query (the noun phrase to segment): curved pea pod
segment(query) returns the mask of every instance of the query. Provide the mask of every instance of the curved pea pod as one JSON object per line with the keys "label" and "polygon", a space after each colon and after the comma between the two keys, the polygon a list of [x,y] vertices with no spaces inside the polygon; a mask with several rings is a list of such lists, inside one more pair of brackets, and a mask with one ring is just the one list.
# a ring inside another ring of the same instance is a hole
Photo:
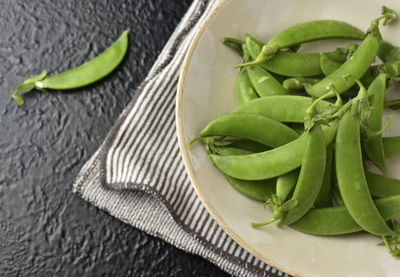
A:
{"label": "curved pea pod", "polygon": [[[284,76],[293,77],[309,77],[322,74],[320,63],[320,58],[319,53],[315,53],[305,54],[286,51],[279,51],[268,60],[259,64],[261,66],[271,72]],[[250,54],[253,59],[256,59],[260,52],[263,46],[263,43],[246,34],[246,44]],[[333,52],[325,54],[326,55],[342,62],[346,59],[348,50],[342,49],[338,49]]]}
{"label": "curved pea pod", "polygon": [[396,195],[400,195],[400,180],[398,179],[392,178],[367,171],[365,171],[365,174],[369,189],[371,195],[378,198],[382,198],[391,196]]}
{"label": "curved pea pod", "polygon": [[326,151],[326,165],[324,177],[320,190],[316,199],[314,203],[314,206],[318,208],[323,207],[328,207],[332,205],[332,177],[333,155],[333,150],[334,148],[332,143],[327,146]]}
{"label": "curved pea pod", "polygon": [[313,204],[317,197],[324,179],[324,175],[326,167],[326,145],[323,131],[320,125],[317,124],[306,134],[307,140],[305,147],[305,152],[303,157],[299,176],[293,195],[291,199],[296,200],[298,204],[283,215],[278,225],[279,226],[290,224],[298,220],[312,208]]}
{"label": "curved pea pod", "polygon": [[243,51],[242,46],[244,43],[243,41],[233,38],[227,37],[222,39],[222,43],[230,48],[238,54],[239,56],[243,58]]}
{"label": "curved pea pod", "polygon": [[334,60],[328,57],[329,56],[324,53],[321,53],[320,56],[320,60],[319,60],[322,73],[326,76],[327,76],[339,68],[342,64],[343,63]]}
{"label": "curved pea pod", "polygon": [[299,134],[284,124],[264,116],[252,114],[231,114],[227,114],[220,116],[213,120],[200,132],[199,137],[218,136],[232,136],[244,138],[264,144],[271,147],[276,147],[287,143],[295,139],[299,136]]}
{"label": "curved pea pod", "polygon": [[[368,88],[368,94],[372,96],[373,94],[372,103],[372,107],[367,121],[368,125],[372,130],[377,132],[382,129],[382,119],[384,103],[384,98],[386,90],[386,74],[380,73]],[[377,136],[367,137],[363,144],[363,148],[366,153],[372,162],[386,175],[386,164],[383,145],[382,136],[380,135],[375,135]]]}
{"label": "curved pea pod", "polygon": [[369,191],[364,172],[361,149],[360,136],[360,119],[354,116],[350,112],[346,112],[340,121],[336,138],[335,159],[337,180],[339,189],[346,208],[354,220],[365,230],[375,235],[383,236],[394,235],[392,231],[380,214],[373,201]]}
{"label": "curved pea pod", "polygon": [[284,80],[282,84],[283,87],[288,90],[304,90],[305,86],[308,85],[312,85],[317,83],[322,79],[316,78],[309,78],[296,77],[292,78],[289,78]]}
{"label": "curved pea pod", "polygon": [[[367,70],[375,58],[379,45],[378,39],[373,35],[367,35],[366,37],[357,49],[353,54],[346,62],[333,72],[316,84],[312,86],[306,87],[306,92],[312,96],[319,97],[329,92],[330,85],[333,85],[340,94],[347,90],[354,85],[355,81],[353,78],[360,79]],[[345,78],[345,76],[350,76],[354,77],[350,79]]]}
{"label": "curved pea pod", "polygon": [[277,178],[276,183],[276,193],[281,202],[284,203],[284,202],[287,198],[294,187],[298,179],[299,173],[299,169],[298,171],[297,169],[282,175]]}
{"label": "curved pea pod", "polygon": [[49,77],[39,82],[36,82],[35,85],[40,88],[45,88],[61,90],[66,89],[72,89],[82,87],[95,82],[107,75],[119,65],[126,53],[128,45],[128,31],[124,31],[122,35],[108,48],[102,53],[93,59],[75,68]]}
{"label": "curved pea pod", "polygon": [[[240,106],[234,109],[232,113],[247,113],[260,115],[265,116],[280,122],[299,123],[304,123],[305,114],[307,109],[313,102],[311,97],[295,96],[288,95],[286,96],[273,96],[257,99]],[[322,113],[323,112],[333,108],[333,104],[325,101],[321,101],[317,107],[318,111]]]}
{"label": "curved pea pod", "polygon": [[265,201],[271,198],[272,195],[275,194],[275,188],[276,180],[275,178],[266,180],[253,181],[241,180],[233,178],[229,176],[225,175],[228,182],[238,191],[244,195],[253,199],[261,201]]}
{"label": "curved pea pod", "polygon": [[390,158],[395,157],[400,155],[400,136],[397,136],[393,137],[383,137],[382,140],[383,142],[384,154],[386,158]]}
{"label": "curved pea pod", "polygon": [[15,99],[18,105],[23,105],[24,101],[21,95],[33,89],[44,91],[45,89],[64,90],[76,89],[93,83],[101,79],[113,71],[122,61],[127,51],[128,45],[128,29],[122,33],[122,34],[113,44],[102,53],[85,63],[72,69],[60,73],[46,78],[47,72],[46,69],[40,74],[24,81],[21,85],[16,88],[11,97]]}
{"label": "curved pea pod", "polygon": [[286,48],[312,41],[330,39],[338,38],[360,40],[364,38],[365,34],[360,30],[351,25],[344,22],[332,20],[315,20],[294,25],[283,30],[272,37],[267,43],[268,46],[277,46],[280,48]]}
{"label": "curved pea pod", "polygon": [[258,96],[255,89],[254,88],[251,83],[246,69],[241,71],[240,71],[236,79],[235,84],[235,92],[236,98],[239,104],[240,105],[241,105],[250,101],[258,98]]}
{"label": "curved pea pod", "polygon": [[263,97],[275,95],[285,95],[290,94],[274,77],[271,73],[261,67],[262,66],[255,65],[247,68],[248,75],[251,83],[260,97]]}
{"label": "curved pea pod", "polygon": [[[225,174],[243,180],[259,180],[268,179],[282,175],[297,168],[301,165],[307,138],[306,134],[303,134],[295,140],[289,143],[268,151],[248,155],[228,156],[220,156],[212,154],[210,156],[211,159],[218,168]],[[323,129],[326,143],[329,144],[333,139],[336,133],[337,127],[337,121],[332,121],[329,126],[322,126]]]}
{"label": "curved pea pod", "polygon": [[[317,235],[342,235],[362,231],[362,227],[357,224],[344,206],[337,206],[339,207],[316,208],[311,210],[299,220],[289,226],[294,229],[305,233]],[[375,204],[379,212],[384,220],[394,219],[400,212],[400,195],[399,195],[389,197],[375,200]]]}

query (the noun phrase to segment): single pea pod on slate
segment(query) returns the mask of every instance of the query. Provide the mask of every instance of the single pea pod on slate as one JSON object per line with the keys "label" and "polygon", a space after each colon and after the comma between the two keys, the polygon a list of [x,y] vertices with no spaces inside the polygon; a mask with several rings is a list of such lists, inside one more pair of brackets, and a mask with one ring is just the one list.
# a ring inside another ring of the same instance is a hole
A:
{"label": "single pea pod on slate", "polygon": [[349,110],[343,116],[340,121],[336,138],[335,159],[337,180],[341,195],[346,208],[354,220],[365,230],[375,235],[384,236],[393,235],[393,232],[382,217],[375,205],[369,192],[364,172],[361,149],[360,134],[360,119],[352,115]]}
{"label": "single pea pod on slate", "polygon": [[[336,207],[316,208],[312,209],[299,220],[289,226],[295,230],[310,234],[319,235],[342,235],[357,232],[363,230],[352,217],[344,206],[338,206]],[[375,204],[379,212],[384,220],[394,219],[393,218],[400,214],[400,195],[397,195],[375,200]]]}
{"label": "single pea pod on slate", "polygon": [[287,212],[283,216],[277,226],[287,225],[299,220],[311,208],[319,193],[324,177],[326,166],[326,146],[324,134],[320,125],[316,124],[307,134],[306,132],[307,140],[305,146],[305,152],[303,157],[299,176],[293,195],[291,199],[296,200],[298,204]]}
{"label": "single pea pod on slate", "polygon": [[[27,92],[34,88],[40,90],[46,89],[63,90],[68,90],[82,87],[94,83],[112,72],[122,61],[127,51],[128,45],[128,29],[122,33],[122,34],[113,44],[102,53],[91,60],[81,65],[74,68],[46,78],[47,72],[45,71],[40,75],[36,76],[33,78],[28,79],[14,91],[12,97],[17,101],[18,105],[22,105],[24,102],[21,95],[17,93],[19,92],[22,94]],[[26,88],[30,85],[30,89]]]}

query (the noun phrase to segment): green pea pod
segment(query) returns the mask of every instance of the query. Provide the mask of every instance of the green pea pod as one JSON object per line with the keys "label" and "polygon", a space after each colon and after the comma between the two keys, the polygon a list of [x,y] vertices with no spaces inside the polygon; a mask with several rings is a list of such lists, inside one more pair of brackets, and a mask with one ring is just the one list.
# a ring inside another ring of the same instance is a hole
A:
{"label": "green pea pod", "polygon": [[268,41],[267,46],[277,46],[280,48],[285,48],[313,41],[338,38],[359,40],[363,39],[365,35],[362,31],[347,23],[333,20],[317,20],[298,24],[292,26],[283,30],[275,35]]}
{"label": "green pea pod", "polygon": [[251,83],[260,97],[264,97],[274,95],[285,95],[289,94],[289,92],[267,71],[260,66],[256,65],[255,66],[251,66],[247,68],[248,73]]}
{"label": "green pea pod", "polygon": [[226,175],[225,176],[228,182],[238,191],[244,195],[253,199],[261,201],[265,201],[271,198],[272,195],[275,194],[275,188],[276,180],[275,178],[266,180],[254,181],[249,181],[236,179]]}
{"label": "green pea pod", "polygon": [[384,154],[386,158],[392,158],[400,155],[400,136],[395,136],[397,137],[383,137],[383,142]]}
{"label": "green pea pod", "polygon": [[[268,179],[282,175],[297,168],[301,165],[307,138],[306,134],[303,134],[295,140],[289,143],[274,149],[259,153],[246,155],[230,156],[220,156],[211,154],[210,157],[214,163],[223,173],[238,179],[247,180],[259,180]],[[330,122],[330,126],[322,126],[324,132],[326,144],[329,144],[333,139],[336,133],[337,125],[337,121]]]}
{"label": "green pea pod", "polygon": [[328,57],[329,56],[324,53],[321,53],[320,56],[320,64],[321,70],[325,76],[327,76],[339,68],[342,64],[343,63],[334,60]]}
{"label": "green pea pod", "polygon": [[[63,90],[69,90],[85,86],[93,83],[101,79],[113,71],[122,61],[127,51],[128,45],[128,29],[122,33],[122,34],[110,47],[93,59],[79,66],[74,68],[49,77],[45,77],[47,73],[46,71],[39,75],[29,79],[24,82],[23,91],[20,91],[21,85],[16,89],[12,95],[12,97],[17,101],[18,105],[24,104],[22,97],[18,92],[22,94],[25,93],[34,88],[40,90],[48,89]],[[27,89],[27,84],[35,84]]]}
{"label": "green pea pod", "polygon": [[[306,87],[307,93],[315,97],[319,97],[329,92],[330,85],[333,85],[338,92],[342,93],[347,90],[354,85],[355,81],[353,78],[360,79],[363,75],[368,69],[371,64],[374,60],[379,46],[379,41],[376,35],[370,34],[366,36],[366,37],[354,53],[350,59],[333,72],[316,84],[312,86]],[[347,76],[352,76],[352,79],[344,78]]]}
{"label": "green pea pod", "polygon": [[293,78],[289,78],[284,80],[282,84],[283,87],[288,90],[304,90],[306,85],[313,85],[319,82],[322,79],[316,78],[309,78],[295,77]]}
{"label": "green pea pod", "polygon": [[[372,130],[377,132],[382,129],[382,117],[383,113],[384,99],[386,88],[386,74],[382,73],[381,72],[368,88],[368,94],[372,96],[372,106],[368,120],[368,125]],[[363,148],[366,153],[372,162],[385,174],[387,173],[382,137],[381,135],[377,135],[366,138],[363,144]]]}
{"label": "green pea pod", "polygon": [[[268,60],[259,65],[269,71],[283,76],[294,77],[309,77],[322,74],[320,66],[320,58],[319,53],[304,54],[286,51],[280,51]],[[246,44],[253,59],[256,59],[260,52],[263,46],[263,43],[246,34]],[[348,49],[337,49],[336,51],[325,54],[340,61],[344,62],[347,56]]]}
{"label": "green pea pod", "polygon": [[[257,99],[240,106],[234,109],[232,113],[245,113],[256,114],[268,117],[277,121],[281,122],[300,123],[304,123],[304,120],[307,108],[311,105],[313,101],[311,97],[285,95],[283,96],[273,96]],[[322,113],[329,110],[329,109],[333,109],[333,104],[325,101],[321,101],[317,107],[318,111]]]}
{"label": "green pea pod", "polygon": [[276,193],[281,202],[284,203],[287,198],[294,187],[298,179],[299,173],[299,169],[298,171],[297,169],[282,175],[277,178],[276,185]]}
{"label": "green pea pod", "polygon": [[272,37],[263,47],[254,62],[242,64],[238,66],[243,66],[262,63],[268,60],[281,49],[300,45],[304,43],[319,40],[339,38],[362,40],[365,35],[363,32],[348,24],[343,22],[331,20],[318,20],[316,21],[311,21],[295,25],[285,29]]}
{"label": "green pea pod", "polygon": [[298,202],[297,206],[291,209],[286,213],[284,214],[279,223],[278,226],[287,225],[292,223],[298,220],[312,208],[313,204],[317,197],[324,179],[324,175],[326,167],[326,145],[324,135],[320,125],[317,124],[306,134],[307,140],[305,147],[305,152],[303,157],[299,176],[293,195],[291,199],[299,201]]}
{"label": "green pea pod", "polygon": [[365,174],[369,189],[371,195],[378,198],[382,198],[391,196],[396,195],[400,195],[400,180],[377,174],[373,173],[369,171],[365,171]]}
{"label": "green pea pod", "polygon": [[254,88],[251,83],[246,69],[241,71],[240,71],[236,79],[235,86],[235,92],[236,98],[239,104],[240,105],[241,105],[250,101],[258,98],[258,96]]}
{"label": "green pea pod", "polygon": [[243,51],[242,46],[244,43],[243,41],[233,38],[232,38],[227,37],[222,39],[222,43],[230,48],[236,52],[239,56],[243,58]]}
{"label": "green pea pod", "polygon": [[335,159],[338,186],[345,205],[352,218],[365,230],[375,235],[384,236],[393,235],[393,232],[387,225],[377,209],[370,195],[365,177],[362,159],[360,136],[360,119],[352,115],[351,112],[346,112],[340,121],[336,138],[336,144]]}
{"label": "green pea pod", "polygon": [[314,206],[318,208],[332,206],[332,182],[333,150],[333,145],[332,143],[327,146],[326,153],[326,167],[323,181],[318,195],[314,203]]}
{"label": "green pea pod", "polygon": [[213,120],[200,132],[199,137],[218,136],[232,136],[244,138],[264,144],[271,147],[276,147],[290,142],[298,137],[298,133],[293,130],[284,124],[264,116],[252,114],[245,114],[227,114],[220,116]]}
{"label": "green pea pod", "polygon": [[[299,220],[289,226],[295,230],[310,234],[319,235],[342,235],[362,231],[362,229],[352,217],[344,206],[340,206],[336,207],[332,207],[311,209],[310,211]],[[375,200],[375,204],[379,212],[384,220],[394,219],[400,212],[400,195],[399,195],[389,197]]]}

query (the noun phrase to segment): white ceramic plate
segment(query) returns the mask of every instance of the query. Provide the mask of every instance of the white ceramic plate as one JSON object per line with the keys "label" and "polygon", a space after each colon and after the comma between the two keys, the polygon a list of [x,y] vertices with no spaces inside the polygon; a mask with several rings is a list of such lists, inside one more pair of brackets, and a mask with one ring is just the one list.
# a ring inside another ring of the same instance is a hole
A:
{"label": "white ceramic plate", "polygon": [[[233,189],[211,162],[199,142],[190,151],[184,146],[196,136],[209,121],[222,114],[231,112],[237,105],[234,95],[234,81],[238,72],[232,66],[241,62],[237,55],[220,42],[222,37],[243,38],[244,33],[248,32],[261,40],[266,41],[275,33],[295,23],[319,19],[334,19],[348,22],[363,30],[367,29],[371,20],[379,15],[381,5],[385,4],[400,13],[400,2],[396,0],[345,0],[330,1],[326,0],[226,0],[221,2],[209,16],[196,35],[187,54],[182,70],[177,97],[177,127],[182,156],[189,176],[198,194],[205,206],[221,227],[239,244],[260,259],[288,273],[298,276],[340,276],[363,277],[400,276],[400,261],[391,257],[385,248],[377,245],[379,240],[370,235],[360,233],[352,235],[333,237],[319,237],[298,232],[288,228],[278,228],[273,225],[263,228],[255,229],[250,227],[250,222],[261,222],[272,215],[263,209],[263,204],[245,197]],[[347,43],[340,41],[326,41],[310,44],[301,48],[300,52],[316,52],[322,50],[332,50]],[[385,39],[400,46],[400,24],[396,23],[381,29]],[[400,114],[396,113],[392,125],[385,135],[400,135]],[[400,159],[390,160],[389,175],[400,178]]]}

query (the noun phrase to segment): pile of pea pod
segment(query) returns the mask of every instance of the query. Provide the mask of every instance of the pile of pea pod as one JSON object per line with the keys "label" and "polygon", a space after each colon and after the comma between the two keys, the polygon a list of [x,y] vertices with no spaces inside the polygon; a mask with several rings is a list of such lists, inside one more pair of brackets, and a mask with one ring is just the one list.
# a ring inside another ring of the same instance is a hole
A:
{"label": "pile of pea pod", "polygon": [[[252,227],[260,227],[278,220],[278,226],[286,225],[298,231],[316,235],[338,235],[364,231],[380,238],[391,254],[400,258],[400,249],[396,248],[400,240],[400,225],[395,219],[400,213],[400,180],[386,176],[386,159],[400,155],[400,137],[382,137],[383,133],[390,124],[390,117],[382,127],[382,115],[384,107],[399,108],[399,101],[385,102],[384,96],[387,89],[394,81],[399,81],[400,71],[400,48],[387,43],[382,36],[379,29],[380,21],[385,25],[396,19],[396,13],[384,6],[380,17],[372,21],[366,33],[344,22],[329,20],[310,21],[289,27],[276,34],[265,43],[245,33],[245,41],[233,38],[224,38],[223,43],[235,51],[243,60],[235,84],[235,94],[239,105],[231,113],[222,115],[211,121],[189,145],[202,140],[211,160],[236,190],[250,198],[264,202],[272,210],[273,216],[262,223],[252,223]],[[356,43],[330,52],[305,54],[297,52],[301,44],[326,39],[350,39]],[[366,160],[372,162],[381,173],[377,174],[368,170],[365,165]]]}

